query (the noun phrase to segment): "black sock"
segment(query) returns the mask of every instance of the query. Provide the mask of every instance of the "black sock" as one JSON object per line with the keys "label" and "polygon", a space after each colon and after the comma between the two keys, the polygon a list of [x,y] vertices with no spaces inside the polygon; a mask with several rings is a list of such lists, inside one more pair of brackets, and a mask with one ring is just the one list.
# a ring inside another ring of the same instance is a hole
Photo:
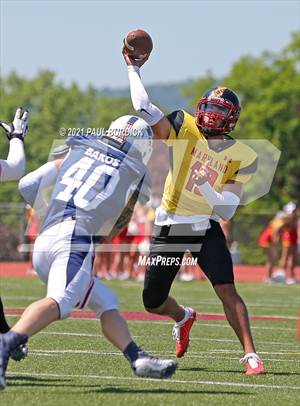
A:
{"label": "black sock", "polygon": [[141,353],[143,352],[136,344],[134,341],[131,341],[128,345],[123,352],[124,355],[130,363],[132,363],[138,359],[140,354]]}
{"label": "black sock", "polygon": [[2,301],[0,296],[0,333],[4,334],[5,333],[9,331],[10,329],[9,325],[8,325],[6,320],[5,318],[3,306]]}

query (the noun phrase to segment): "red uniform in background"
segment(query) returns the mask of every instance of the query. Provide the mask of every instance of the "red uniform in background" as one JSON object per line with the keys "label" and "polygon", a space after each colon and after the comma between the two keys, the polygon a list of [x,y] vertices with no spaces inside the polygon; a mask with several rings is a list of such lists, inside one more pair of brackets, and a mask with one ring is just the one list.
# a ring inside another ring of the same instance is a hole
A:
{"label": "red uniform in background", "polygon": [[[284,282],[286,278],[286,283],[291,284],[297,283],[296,282],[294,269],[296,265],[298,237],[297,232],[297,226],[298,218],[297,207],[295,203],[291,202],[284,206],[283,211],[279,212],[262,233],[259,238],[258,242],[259,246],[265,249],[268,260],[266,264],[268,279],[269,280]],[[273,272],[278,260],[280,240],[281,242],[281,256],[278,262],[278,271]]]}

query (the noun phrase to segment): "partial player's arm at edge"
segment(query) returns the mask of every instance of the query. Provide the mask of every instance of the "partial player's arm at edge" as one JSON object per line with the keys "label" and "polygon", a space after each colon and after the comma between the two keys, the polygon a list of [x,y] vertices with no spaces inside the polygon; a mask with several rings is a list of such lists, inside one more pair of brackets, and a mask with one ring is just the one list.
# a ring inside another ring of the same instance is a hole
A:
{"label": "partial player's arm at edge", "polygon": [[8,181],[19,180],[23,176],[25,168],[25,161],[24,144],[23,146],[24,139],[28,130],[28,117],[29,113],[21,107],[18,107],[15,114],[13,121],[9,123],[0,120],[0,127],[4,130],[9,141],[9,152],[6,160],[0,160],[0,181]]}
{"label": "partial player's arm at edge", "polygon": [[10,140],[9,152],[6,160],[0,160],[0,182],[7,181],[12,181],[19,180],[23,176],[25,168],[25,157],[23,141],[19,139],[15,138]]}

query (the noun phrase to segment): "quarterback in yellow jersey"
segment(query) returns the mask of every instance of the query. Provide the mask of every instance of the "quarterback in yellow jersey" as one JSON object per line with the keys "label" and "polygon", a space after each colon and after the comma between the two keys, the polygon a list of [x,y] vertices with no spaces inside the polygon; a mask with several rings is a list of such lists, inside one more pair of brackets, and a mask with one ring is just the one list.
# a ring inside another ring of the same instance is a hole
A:
{"label": "quarterback in yellow jersey", "polygon": [[256,168],[257,158],[256,154],[252,149],[238,141],[228,137],[217,144],[215,140],[207,140],[203,133],[199,131],[193,116],[181,110],[178,110],[167,117],[172,124],[169,136],[167,142],[172,149],[172,167],[166,180],[162,203],[162,207],[166,212],[186,216],[191,216],[197,214],[212,214],[212,209],[196,186],[194,179],[194,175],[205,163],[210,173],[209,182],[219,193],[225,184],[230,182],[234,183],[238,182],[242,184],[248,181]]}
{"label": "quarterback in yellow jersey", "polygon": [[161,207],[157,208],[153,238],[151,244],[144,284],[143,301],[146,310],[152,313],[167,315],[175,321],[173,332],[176,342],[176,355],[181,358],[188,349],[190,331],[196,318],[195,310],[179,305],[169,292],[174,279],[179,269],[185,252],[190,251],[208,278],[221,301],[228,321],[240,341],[245,354],[240,361],[246,363],[246,375],[256,375],[264,373],[263,364],[255,349],[250,328],[247,308],[235,289],[232,260],[219,221],[221,219],[230,220],[239,204],[243,185],[249,180],[257,168],[257,156],[253,150],[229,135],[236,125],[241,109],[239,98],[233,91],[225,87],[217,87],[206,92],[198,102],[194,117],[182,110],[175,111],[165,116],[158,107],[151,103],[140,77],[140,68],[148,59],[136,60],[128,55],[124,48],[123,55],[128,68],[131,96],[134,109],[152,128],[156,138],[166,141],[170,148],[170,169],[165,184]]}

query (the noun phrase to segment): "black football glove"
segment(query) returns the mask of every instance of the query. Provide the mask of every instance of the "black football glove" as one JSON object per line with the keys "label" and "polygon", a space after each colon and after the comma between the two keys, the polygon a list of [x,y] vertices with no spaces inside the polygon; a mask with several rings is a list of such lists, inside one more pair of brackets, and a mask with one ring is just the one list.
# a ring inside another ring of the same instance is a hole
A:
{"label": "black football glove", "polygon": [[22,107],[18,107],[16,111],[14,119],[12,123],[6,123],[0,120],[0,126],[5,130],[7,137],[9,141],[14,138],[17,138],[23,141],[28,131],[28,111],[23,109]]}

